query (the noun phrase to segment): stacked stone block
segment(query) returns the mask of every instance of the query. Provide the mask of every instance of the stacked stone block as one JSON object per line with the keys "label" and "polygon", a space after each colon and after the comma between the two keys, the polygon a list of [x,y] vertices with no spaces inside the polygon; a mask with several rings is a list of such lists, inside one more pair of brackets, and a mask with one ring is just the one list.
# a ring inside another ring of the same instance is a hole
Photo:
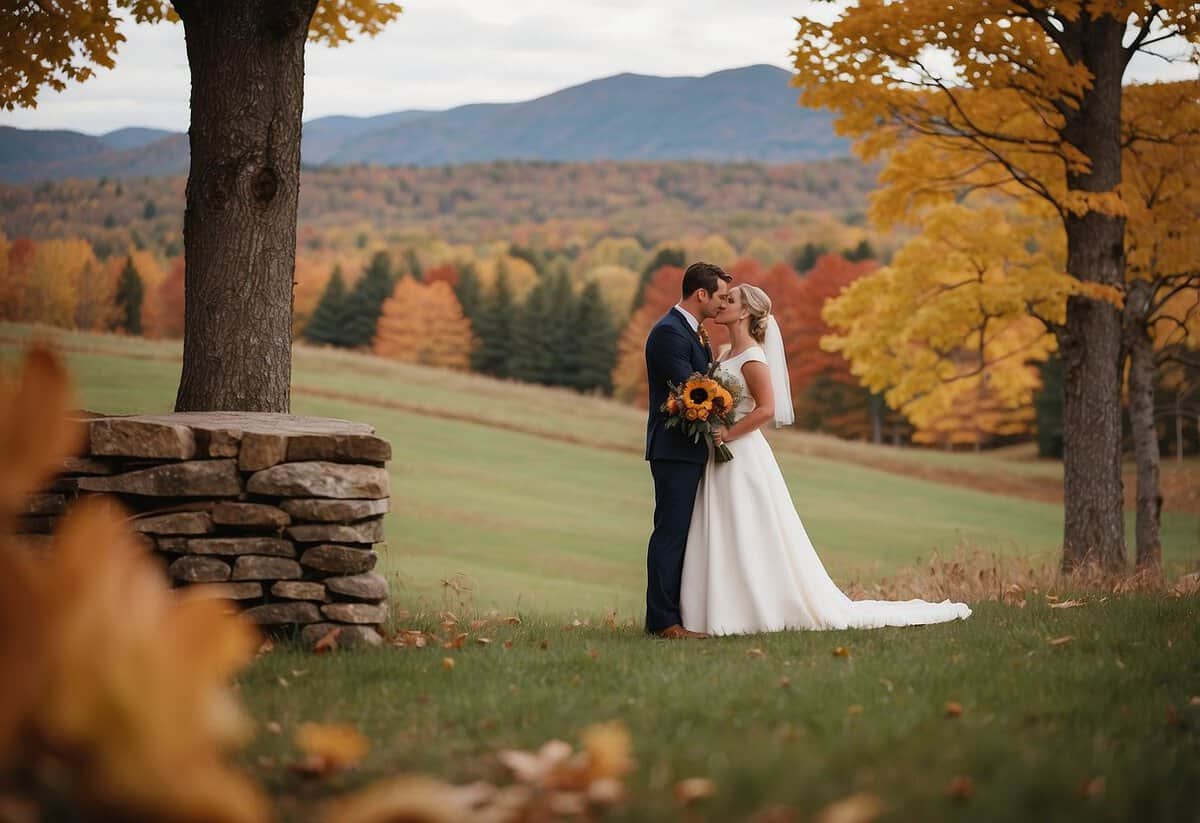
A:
{"label": "stacked stone block", "polygon": [[163,559],[166,572],[175,585],[196,587],[211,595],[236,601],[252,619],[268,629],[297,627],[310,645],[338,628],[338,645],[379,644],[378,627],[387,617],[388,582],[375,570],[388,504],[390,446],[367,425],[340,420],[276,414],[218,413],[179,414],[89,418],[86,453],[70,460],[50,488],[30,498],[20,529],[29,535],[51,534],[57,518],[75,497],[92,494],[114,495],[135,513],[130,524]]}

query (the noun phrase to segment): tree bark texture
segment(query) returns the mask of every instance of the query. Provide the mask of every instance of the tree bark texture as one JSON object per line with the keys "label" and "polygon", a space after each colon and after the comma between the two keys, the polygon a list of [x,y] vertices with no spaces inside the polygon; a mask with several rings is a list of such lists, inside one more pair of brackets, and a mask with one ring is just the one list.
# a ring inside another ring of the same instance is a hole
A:
{"label": "tree bark texture", "polygon": [[1137,474],[1136,499],[1136,556],[1138,569],[1161,569],[1161,554],[1160,515],[1161,507],[1159,443],[1154,419],[1154,393],[1155,359],[1153,343],[1147,323],[1149,310],[1154,293],[1153,284],[1143,279],[1130,283],[1125,304],[1125,346],[1130,358],[1129,385],[1130,419]]}
{"label": "tree bark texture", "polygon": [[309,23],[318,0],[173,0],[183,23],[191,78],[190,171],[187,185],[184,227],[186,276],[183,368],[176,403],[176,411],[223,410],[288,412],[290,396],[292,295],[296,238],[305,47]]}
{"label": "tree bark texture", "polygon": [[[1122,324],[1121,312],[1108,302],[1073,295],[1068,301],[1065,329],[1059,336],[1064,365],[1064,524],[1063,571],[1069,571],[1086,564],[1097,564],[1108,571],[1122,570],[1126,561],[1123,514],[1121,407]],[[1109,16],[1089,20],[1085,16],[1072,25],[1078,28],[1079,57],[1094,75],[1091,88],[1083,92],[1078,109],[1067,109],[1062,136],[1090,159],[1090,168],[1083,172],[1067,171],[1068,190],[1087,192],[1113,192],[1121,180],[1120,120],[1125,59],[1122,46],[1123,24]],[[1067,272],[1080,280],[1122,288],[1125,274],[1124,218],[1091,211],[1066,215]]]}

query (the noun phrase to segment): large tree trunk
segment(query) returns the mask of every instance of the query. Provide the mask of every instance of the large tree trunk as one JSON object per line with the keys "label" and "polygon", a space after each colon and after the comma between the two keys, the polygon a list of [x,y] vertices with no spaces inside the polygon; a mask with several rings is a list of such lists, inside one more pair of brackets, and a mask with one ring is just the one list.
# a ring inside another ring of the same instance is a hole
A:
{"label": "large tree trunk", "polygon": [[1154,391],[1155,359],[1152,341],[1147,324],[1148,310],[1155,290],[1150,282],[1139,280],[1131,284],[1127,293],[1125,311],[1125,345],[1130,357],[1129,387],[1130,397],[1130,420],[1137,472],[1136,501],[1136,551],[1138,568],[1158,570],[1161,566],[1160,505],[1160,451],[1154,417]]}
{"label": "large tree trunk", "polygon": [[[1066,323],[1059,340],[1065,367],[1064,398],[1064,542],[1062,566],[1066,572],[1085,564],[1098,564],[1111,572],[1125,567],[1125,551],[1121,465],[1121,314],[1111,303],[1075,295],[1068,300]],[[1121,179],[1120,125],[1122,94],[1121,82],[1125,61],[1122,47],[1123,23],[1109,16],[1078,21],[1080,58],[1093,74],[1093,86],[1083,93],[1079,109],[1068,112],[1062,136],[1091,160],[1086,172],[1067,172],[1068,189],[1078,192],[1114,192]],[[1090,210],[1082,215],[1070,214],[1065,221],[1068,251],[1067,270],[1079,280],[1121,288],[1124,280],[1124,218]]]}
{"label": "large tree trunk", "polygon": [[187,185],[184,227],[186,273],[184,355],[176,410],[288,411],[290,390],[292,292],[296,238],[305,41],[317,0],[173,0],[183,22],[192,81],[190,138],[191,166]]}

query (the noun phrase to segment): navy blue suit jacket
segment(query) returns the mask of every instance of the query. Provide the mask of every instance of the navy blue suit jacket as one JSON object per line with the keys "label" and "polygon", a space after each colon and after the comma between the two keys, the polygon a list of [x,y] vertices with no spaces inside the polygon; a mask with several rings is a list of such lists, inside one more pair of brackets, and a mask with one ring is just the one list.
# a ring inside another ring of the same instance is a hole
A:
{"label": "navy blue suit jacket", "polygon": [[667,399],[669,392],[668,384],[681,384],[694,372],[706,373],[713,357],[710,349],[701,343],[697,332],[693,332],[686,318],[673,307],[653,328],[647,338],[645,349],[649,395],[649,408],[645,456],[647,460],[668,460],[704,464],[708,458],[707,443],[702,439],[697,444],[676,428],[668,429],[664,428],[667,417],[660,409]]}

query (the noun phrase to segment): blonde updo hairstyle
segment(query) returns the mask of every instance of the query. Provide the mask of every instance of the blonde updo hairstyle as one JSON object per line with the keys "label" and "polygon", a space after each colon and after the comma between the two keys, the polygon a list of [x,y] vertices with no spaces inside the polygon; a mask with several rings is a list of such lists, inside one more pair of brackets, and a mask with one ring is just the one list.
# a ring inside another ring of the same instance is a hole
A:
{"label": "blonde updo hairstyle", "polygon": [[753,339],[760,344],[764,342],[772,306],[771,299],[761,288],[748,284],[740,284],[737,288],[744,306],[749,314],[749,331]]}

